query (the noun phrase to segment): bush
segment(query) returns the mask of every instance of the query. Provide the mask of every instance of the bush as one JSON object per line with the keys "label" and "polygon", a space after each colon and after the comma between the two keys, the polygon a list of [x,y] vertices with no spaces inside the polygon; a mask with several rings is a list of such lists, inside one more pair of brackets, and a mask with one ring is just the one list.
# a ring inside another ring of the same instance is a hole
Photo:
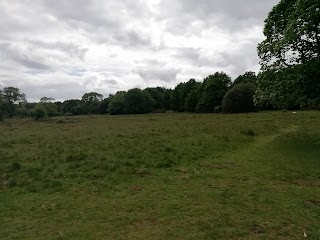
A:
{"label": "bush", "polygon": [[230,90],[227,92],[223,99],[222,104],[222,109],[223,113],[236,113],[253,112],[256,110],[253,99],[256,90],[256,86],[254,84],[250,83],[243,83],[245,84],[240,84],[235,86]]}
{"label": "bush", "polygon": [[18,109],[17,107],[16,113],[17,117],[22,117],[20,118],[29,117],[29,110],[27,108],[23,107],[19,107]]}
{"label": "bush", "polygon": [[43,105],[45,106],[44,107],[46,112],[49,118],[50,117],[59,116],[58,107],[53,103],[47,103]]}
{"label": "bush", "polygon": [[46,110],[41,106],[37,106],[35,109],[34,113],[34,117],[37,121],[37,119],[45,118],[46,116]]}

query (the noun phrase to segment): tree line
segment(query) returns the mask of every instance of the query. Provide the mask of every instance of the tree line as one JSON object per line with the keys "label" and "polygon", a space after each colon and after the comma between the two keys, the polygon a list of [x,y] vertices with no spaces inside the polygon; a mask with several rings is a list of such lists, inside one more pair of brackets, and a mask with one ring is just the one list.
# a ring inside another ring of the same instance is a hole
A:
{"label": "tree line", "polygon": [[281,0],[272,10],[265,21],[264,31],[265,39],[258,45],[257,49],[260,60],[261,70],[258,75],[249,71],[238,77],[232,82],[230,76],[223,72],[217,72],[205,78],[200,82],[194,79],[178,84],[173,90],[161,87],[141,89],[137,88],[118,92],[105,98],[100,94],[95,92],[85,93],[81,99],[74,99],[58,102],[50,97],[42,97],[39,103],[27,103],[25,94],[21,93],[19,89],[14,87],[6,87],[0,90],[0,119],[13,116],[41,118],[62,115],[101,114],[138,114],[171,110],[179,112],[194,112],[203,113],[222,112],[227,113],[250,112],[260,109],[320,109],[320,0]]}
{"label": "tree line", "polygon": [[[57,116],[62,115],[66,116],[90,114],[109,114],[113,115],[120,114],[140,114],[154,112],[163,112],[170,110],[181,112],[220,112],[226,108],[222,103],[224,97],[227,98],[226,94],[229,90],[236,89],[235,85],[241,85],[254,88],[256,80],[256,75],[252,71],[239,76],[232,84],[231,78],[224,72],[217,72],[207,77],[201,82],[191,79],[186,82],[180,83],[173,89],[169,89],[162,87],[158,87],[142,89],[136,88],[125,91],[120,91],[105,98],[101,94],[94,92],[85,93],[81,99],[72,99],[60,102],[51,97],[42,97],[38,103],[27,103],[25,94],[21,93],[19,89],[14,87],[6,87],[0,90],[0,111],[2,117],[27,117],[40,118]],[[252,109],[243,109],[246,111],[254,111],[253,100],[253,96],[254,92],[250,92],[247,97],[252,106]],[[229,109],[225,112],[239,112],[244,111],[241,109],[237,109],[231,110]]]}

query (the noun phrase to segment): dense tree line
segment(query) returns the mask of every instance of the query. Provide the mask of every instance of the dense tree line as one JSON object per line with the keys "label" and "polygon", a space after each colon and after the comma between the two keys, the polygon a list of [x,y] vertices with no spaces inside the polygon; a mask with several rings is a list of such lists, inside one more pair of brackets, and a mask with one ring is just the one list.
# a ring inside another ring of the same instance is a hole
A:
{"label": "dense tree line", "polygon": [[[113,115],[120,114],[140,114],[154,112],[163,112],[170,110],[181,112],[220,112],[223,98],[226,94],[233,86],[249,82],[254,83],[256,77],[254,72],[249,72],[239,76],[233,84],[230,77],[225,72],[217,72],[207,77],[201,82],[191,79],[187,82],[179,83],[173,90],[161,87],[149,88],[142,90],[137,88],[126,91],[120,91],[105,98],[100,94],[95,92],[85,93],[81,99],[72,99],[60,102],[51,97],[42,97],[38,103],[27,103],[25,96],[18,88],[10,87],[6,87],[1,91],[0,98],[0,117],[31,117],[37,119],[47,117],[52,117],[62,115],[66,116],[90,114],[109,114]],[[253,104],[253,93],[250,100]]]}
{"label": "dense tree line", "polygon": [[81,99],[72,99],[57,103],[52,97],[42,97],[39,103],[27,103],[25,94],[21,93],[19,89],[14,87],[6,87],[0,90],[0,120],[6,117],[32,117],[37,118],[50,117],[62,115],[101,114],[138,114],[171,110],[179,112],[190,112],[207,113],[218,112],[231,113],[256,111],[260,109],[298,109],[303,108],[320,109],[320,0],[281,0],[272,10],[265,21],[264,34],[267,38],[259,44],[257,49],[261,62],[261,70],[258,75],[249,71],[239,76],[232,82],[230,77],[225,72],[217,72],[205,78],[200,82],[194,79],[178,84],[173,90],[159,87],[153,88],[147,88],[143,90],[137,88],[118,92],[105,98],[100,94],[95,92],[85,93]]}

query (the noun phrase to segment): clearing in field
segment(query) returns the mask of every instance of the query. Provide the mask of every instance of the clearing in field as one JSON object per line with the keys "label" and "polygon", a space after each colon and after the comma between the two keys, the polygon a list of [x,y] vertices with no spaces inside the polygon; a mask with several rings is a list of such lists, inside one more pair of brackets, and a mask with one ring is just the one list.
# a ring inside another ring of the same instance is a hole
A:
{"label": "clearing in field", "polygon": [[213,239],[303,239],[305,234],[310,239],[320,239],[320,112],[299,112],[295,114],[288,112],[263,112],[261,113],[232,115],[175,113],[149,115],[86,117],[72,117],[39,121],[28,119],[11,119],[0,124],[0,173],[1,179],[0,202],[0,239]]}

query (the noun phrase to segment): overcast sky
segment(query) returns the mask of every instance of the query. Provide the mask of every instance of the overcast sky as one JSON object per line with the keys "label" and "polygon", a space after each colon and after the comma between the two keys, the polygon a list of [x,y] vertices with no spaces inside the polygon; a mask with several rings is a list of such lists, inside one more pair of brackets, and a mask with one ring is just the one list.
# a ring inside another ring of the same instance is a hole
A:
{"label": "overcast sky", "polygon": [[29,101],[37,101],[44,96],[62,100],[81,97],[84,93],[92,91],[101,93],[106,97],[111,93],[136,87],[142,88],[158,86],[173,87],[179,82],[188,81],[191,77],[200,80],[217,71],[224,71],[233,78],[249,70],[258,72],[259,68],[256,47],[263,38],[263,23],[268,13],[280,0],[54,0],[0,0],[0,85],[5,86],[15,86],[25,93]]}

